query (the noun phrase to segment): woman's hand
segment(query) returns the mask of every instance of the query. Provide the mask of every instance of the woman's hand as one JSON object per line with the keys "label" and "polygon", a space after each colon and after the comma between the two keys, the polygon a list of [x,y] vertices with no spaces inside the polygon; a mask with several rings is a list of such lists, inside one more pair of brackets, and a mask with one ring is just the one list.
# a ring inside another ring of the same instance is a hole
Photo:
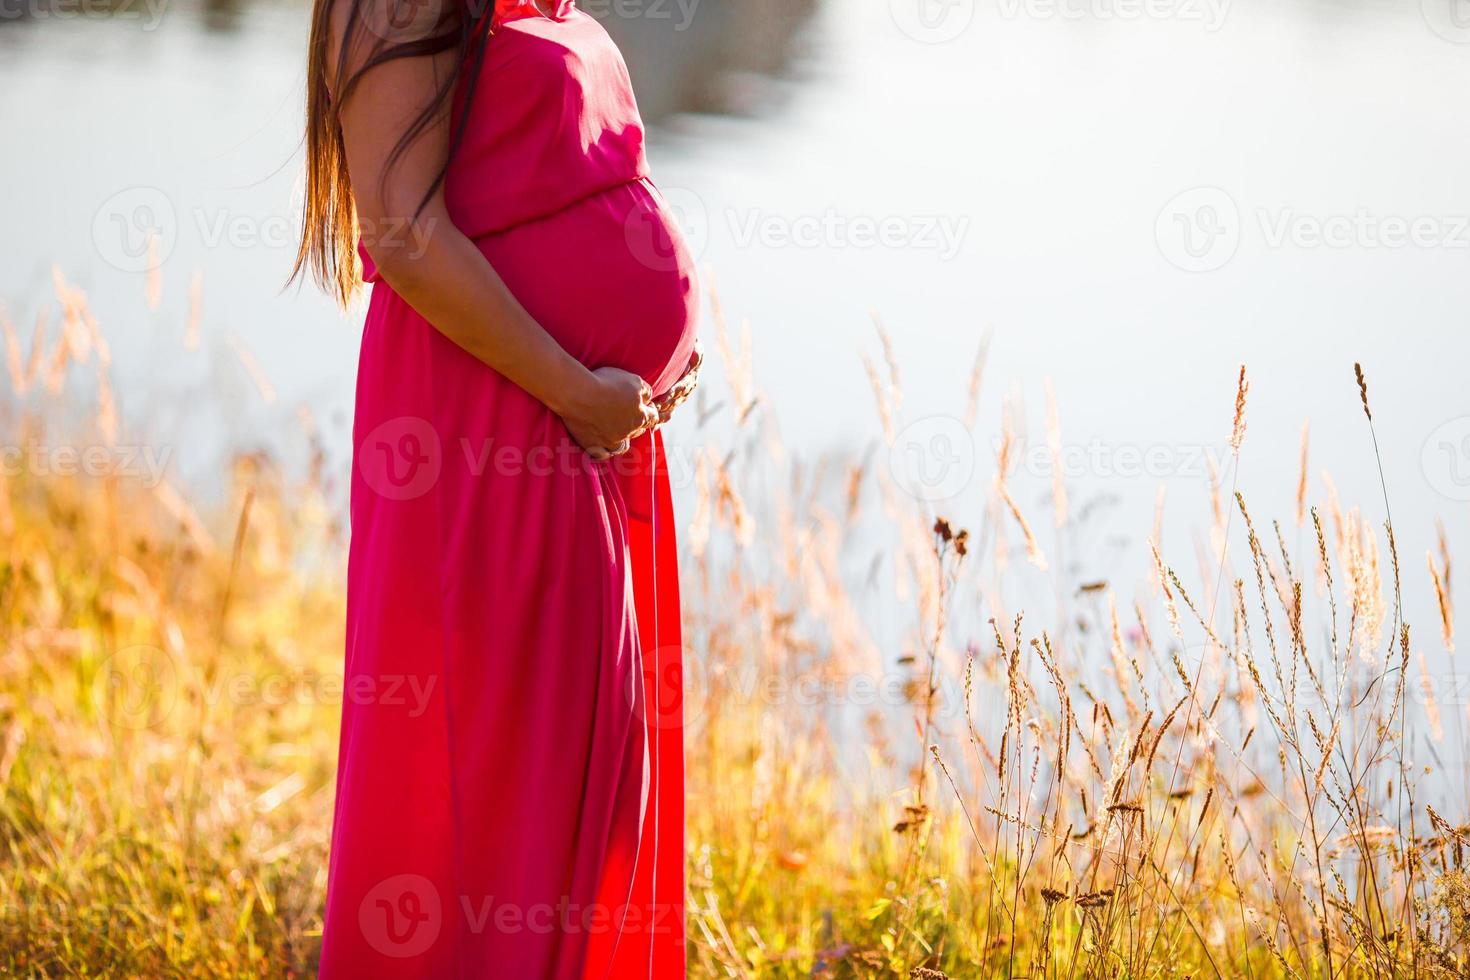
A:
{"label": "woman's hand", "polygon": [[659,415],[658,425],[668,423],[675,409],[690,397],[698,386],[703,359],[702,343],[696,339],[690,360],[683,373],[667,393],[656,399],[654,403]]}
{"label": "woman's hand", "polygon": [[659,422],[659,413],[653,402],[652,390],[638,375],[613,367],[606,367],[591,371],[589,381],[560,414],[574,440],[595,459],[602,460],[626,450],[631,440]]}

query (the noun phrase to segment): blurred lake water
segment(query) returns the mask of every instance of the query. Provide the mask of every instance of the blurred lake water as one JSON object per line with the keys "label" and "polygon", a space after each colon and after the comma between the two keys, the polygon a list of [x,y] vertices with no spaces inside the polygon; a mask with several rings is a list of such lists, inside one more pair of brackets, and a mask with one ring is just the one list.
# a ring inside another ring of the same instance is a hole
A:
{"label": "blurred lake water", "polygon": [[[1292,517],[1303,422],[1311,421],[1311,500],[1325,500],[1328,469],[1343,500],[1381,521],[1381,496],[1351,366],[1367,368],[1410,593],[1428,595],[1423,557],[1439,514],[1458,545],[1470,541],[1470,185],[1469,181],[1470,8],[1460,0],[937,0],[596,0],[626,49],[651,119],[654,169],[734,319],[750,321],[757,376],[787,443],[808,450],[875,446],[880,428],[859,354],[881,356],[870,316],[876,311],[892,333],[905,395],[892,476],[945,511],[974,516],[990,480],[1003,399],[1029,441],[1011,486],[1022,504],[1043,514],[1053,458],[1045,451],[1043,378],[1055,384],[1065,473],[1077,506],[1098,514],[1084,553],[1066,556],[1074,575],[1137,582],[1160,485],[1168,490],[1165,544],[1186,568],[1208,520],[1209,457],[1224,454],[1239,363],[1251,366],[1250,425],[1240,480],[1258,514]],[[115,0],[112,18],[43,6],[0,24],[0,126],[8,150],[0,167],[0,296],[23,325],[47,302],[53,263],[87,291],[113,343],[125,415],[177,449],[172,462],[185,478],[205,478],[219,463],[210,446],[268,441],[308,405],[334,445],[346,446],[360,311],[344,317],[311,291],[282,291],[296,235],[305,8],[273,1],[151,8],[140,0]],[[159,310],[147,309],[138,222],[167,223]],[[994,328],[976,428],[960,421],[970,369],[986,327]],[[206,359],[182,353],[191,292],[200,297]],[[274,389],[268,402],[231,353],[230,343],[250,351]],[[1435,615],[1423,604],[1411,611],[1429,648]]]}

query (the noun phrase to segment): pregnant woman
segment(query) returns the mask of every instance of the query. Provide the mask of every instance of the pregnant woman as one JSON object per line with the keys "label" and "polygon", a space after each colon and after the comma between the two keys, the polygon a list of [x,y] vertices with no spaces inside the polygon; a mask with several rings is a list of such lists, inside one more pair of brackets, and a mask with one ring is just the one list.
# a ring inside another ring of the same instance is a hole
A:
{"label": "pregnant woman", "polygon": [[678,595],[669,487],[658,424],[695,382],[697,293],[691,260],[647,171],[642,128],[622,58],[601,26],[567,0],[503,0],[490,10],[471,0],[317,0],[308,79],[306,222],[298,265],[346,300],[360,278],[373,284],[362,341],[356,399],[343,720],[321,960],[323,977],[590,978],[671,978],[684,976],[682,707]]}

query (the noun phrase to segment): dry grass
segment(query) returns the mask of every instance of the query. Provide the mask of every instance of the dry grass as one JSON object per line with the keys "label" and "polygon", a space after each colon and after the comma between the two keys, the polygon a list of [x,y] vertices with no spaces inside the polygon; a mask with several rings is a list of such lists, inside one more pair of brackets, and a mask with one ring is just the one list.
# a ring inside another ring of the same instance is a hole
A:
{"label": "dry grass", "polygon": [[[1310,545],[1298,552],[1247,507],[1231,466],[1215,477],[1208,554],[1196,575],[1180,574],[1162,547],[1136,601],[1102,582],[1071,582],[1046,553],[1010,485],[1015,449],[1007,420],[978,526],[966,533],[902,492],[876,457],[785,464],[750,367],[748,335],[737,342],[716,322],[730,404],[686,407],[698,452],[683,545],[689,644],[690,973],[703,977],[1463,977],[1470,968],[1470,831],[1438,806],[1451,778],[1411,766],[1406,753],[1413,661],[1392,524],[1296,493]],[[340,689],[342,539],[313,468],[292,479],[258,456],[235,459],[228,503],[197,515],[180,491],[119,475],[70,476],[30,455],[0,482],[0,809],[0,971],[46,975],[309,975],[319,933]],[[126,440],[111,399],[105,341],[82,295],[58,279],[59,323],[39,325],[28,349],[6,323],[12,395],[4,401],[6,445],[117,447]],[[886,442],[902,430],[902,399],[890,344],[869,368]],[[1452,645],[1451,553],[1442,533],[1425,578],[1441,617],[1423,634]],[[1033,580],[1044,571],[1067,612],[1040,623],[1010,605],[1020,571]],[[1224,404],[1220,439],[1246,455],[1247,376],[1241,372],[1233,418]],[[874,633],[873,606],[911,609],[900,639]],[[1060,541],[1075,521],[1058,480],[1049,517]],[[1373,458],[1368,380],[1358,371],[1369,465]],[[1427,697],[1430,727],[1461,733]],[[983,351],[965,399],[973,416]],[[710,446],[722,419],[733,435]],[[1060,444],[1054,407],[1047,441]]]}

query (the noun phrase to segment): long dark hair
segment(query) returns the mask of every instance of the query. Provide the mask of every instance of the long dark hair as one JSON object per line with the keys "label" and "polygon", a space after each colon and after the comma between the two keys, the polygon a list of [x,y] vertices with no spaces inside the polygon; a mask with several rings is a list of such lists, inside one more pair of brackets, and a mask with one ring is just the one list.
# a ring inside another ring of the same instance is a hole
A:
{"label": "long dark hair", "polygon": [[[462,84],[467,110],[483,65],[495,0],[315,0],[308,51],[305,130],[306,173],[303,229],[290,282],[306,274],[345,305],[362,282],[356,249],[359,227],[349,179],[341,123],[341,111],[367,72],[394,59],[432,56],[454,49],[460,56],[438,87],[431,102],[410,124],[393,149],[385,173],[443,112],[447,112]],[[333,11],[338,4],[349,4],[333,78],[328,80]],[[360,67],[349,73],[348,66],[360,43],[369,45]],[[446,177],[447,163],[419,204],[421,210]],[[465,112],[451,140],[451,157],[463,138]],[[383,26],[369,22],[374,15],[387,18]],[[418,29],[406,32],[401,27],[413,23]],[[426,22],[423,8],[428,6],[431,19]]]}

